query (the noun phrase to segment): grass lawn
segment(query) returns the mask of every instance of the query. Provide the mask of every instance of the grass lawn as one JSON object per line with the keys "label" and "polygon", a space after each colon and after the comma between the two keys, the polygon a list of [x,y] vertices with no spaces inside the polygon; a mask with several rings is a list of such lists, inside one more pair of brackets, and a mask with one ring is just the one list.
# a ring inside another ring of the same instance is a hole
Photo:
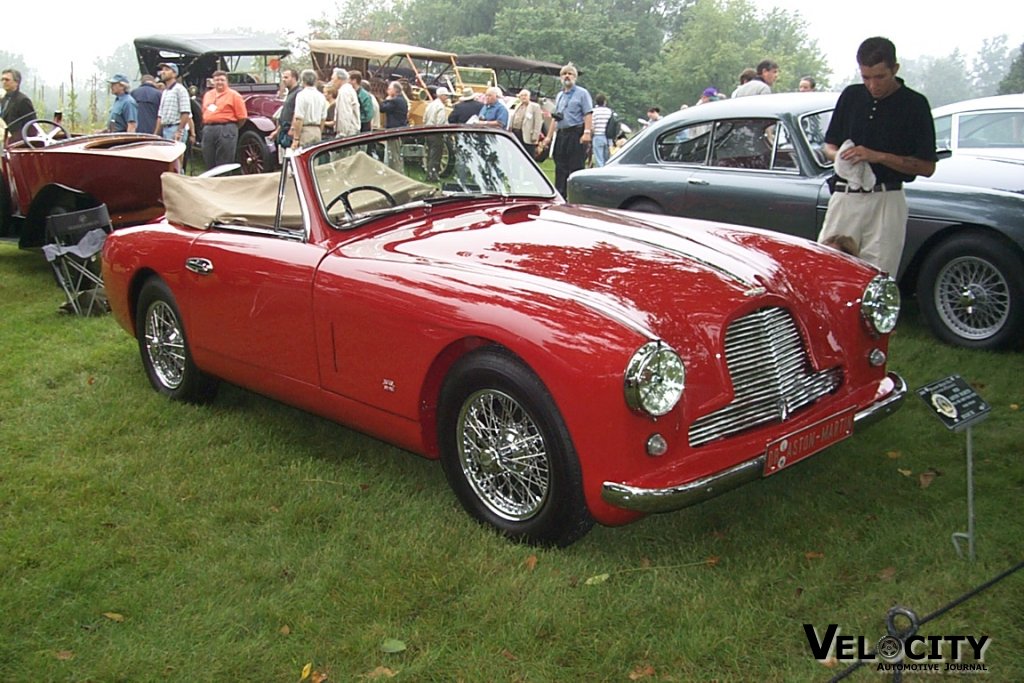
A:
{"label": "grass lawn", "polygon": [[[1024,558],[1024,464],[1024,355],[970,352],[940,345],[930,337],[910,304],[891,343],[891,364],[914,388],[956,372],[968,379],[992,406],[991,417],[974,430],[978,562],[957,559],[949,535],[966,527],[964,436],[947,432],[915,396],[895,417],[783,474],[734,491],[700,506],[615,529],[599,528],[567,550],[544,550],[510,544],[470,520],[450,493],[438,464],[235,387],[225,386],[211,407],[170,404],[148,387],[134,341],[108,317],[81,319],[57,315],[61,297],[42,255],[0,245],[0,681],[298,681],[306,664],[331,681],[388,679],[415,681],[823,681],[840,671],[813,660],[802,624],[840,624],[843,634],[867,636],[870,648],[883,633],[886,610],[904,604],[923,616]],[[1024,681],[1024,571],[923,627],[922,635],[990,635],[987,681]],[[849,680],[890,680],[863,670]]]}

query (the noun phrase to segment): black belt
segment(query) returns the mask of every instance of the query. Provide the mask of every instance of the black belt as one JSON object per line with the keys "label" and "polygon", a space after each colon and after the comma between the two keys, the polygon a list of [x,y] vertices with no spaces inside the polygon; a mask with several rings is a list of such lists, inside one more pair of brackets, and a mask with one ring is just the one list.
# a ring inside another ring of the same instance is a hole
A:
{"label": "black belt", "polygon": [[847,182],[838,180],[835,184],[835,191],[839,192],[854,193],[867,193],[891,191],[895,191],[902,190],[903,183],[899,181],[895,182],[880,183],[871,188],[863,189],[857,189],[851,188]]}
{"label": "black belt", "polygon": [[556,130],[560,131],[571,131],[581,129],[585,126],[583,124],[579,124],[581,125],[563,127]]}
{"label": "black belt", "polygon": [[233,121],[227,121],[225,122],[215,122],[204,124],[208,126],[225,125],[237,125],[237,122]]}

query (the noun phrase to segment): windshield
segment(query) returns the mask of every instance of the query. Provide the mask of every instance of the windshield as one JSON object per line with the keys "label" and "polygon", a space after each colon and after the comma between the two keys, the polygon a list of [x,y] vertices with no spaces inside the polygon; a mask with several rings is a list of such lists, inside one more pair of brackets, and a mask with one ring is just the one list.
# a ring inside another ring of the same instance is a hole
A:
{"label": "windshield", "polygon": [[370,217],[402,210],[414,204],[443,202],[450,199],[480,197],[511,197],[550,198],[555,194],[548,180],[513,138],[488,132],[460,131],[423,133],[410,129],[406,132],[388,138],[332,146],[316,154],[312,160],[313,175],[322,207],[332,225],[341,227]]}

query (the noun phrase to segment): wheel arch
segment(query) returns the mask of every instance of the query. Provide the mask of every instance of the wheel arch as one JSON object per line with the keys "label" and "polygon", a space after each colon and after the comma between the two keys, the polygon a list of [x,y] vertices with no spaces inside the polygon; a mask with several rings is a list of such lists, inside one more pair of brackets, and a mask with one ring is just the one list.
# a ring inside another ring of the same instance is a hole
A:
{"label": "wheel arch", "polygon": [[900,287],[904,294],[915,294],[916,285],[922,266],[932,252],[947,240],[967,235],[997,241],[1014,254],[1024,269],[1024,247],[1001,231],[990,226],[966,223],[959,223],[949,225],[929,235],[927,239],[917,248],[911,261],[904,270],[899,279]]}

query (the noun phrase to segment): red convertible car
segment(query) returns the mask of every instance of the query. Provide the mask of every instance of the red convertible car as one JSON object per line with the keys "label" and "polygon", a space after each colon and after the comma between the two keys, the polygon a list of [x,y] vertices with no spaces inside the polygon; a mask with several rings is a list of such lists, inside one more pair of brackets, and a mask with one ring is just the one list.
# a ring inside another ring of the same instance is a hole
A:
{"label": "red convertible car", "polygon": [[513,137],[505,131],[472,127],[398,129],[327,142],[288,157],[280,174],[209,178],[163,175],[166,217],[156,223],[115,231],[105,243],[102,270],[117,321],[137,339],[143,365],[153,388],[175,400],[209,401],[220,379],[319,414],[440,462],[454,491],[469,514],[516,540],[567,546],[597,522],[611,526],[696,503],[747,481],[777,474],[897,409],[905,398],[905,383],[886,369],[888,337],[900,308],[896,284],[865,263],[799,238],[715,223],[623,211],[568,207]]}

